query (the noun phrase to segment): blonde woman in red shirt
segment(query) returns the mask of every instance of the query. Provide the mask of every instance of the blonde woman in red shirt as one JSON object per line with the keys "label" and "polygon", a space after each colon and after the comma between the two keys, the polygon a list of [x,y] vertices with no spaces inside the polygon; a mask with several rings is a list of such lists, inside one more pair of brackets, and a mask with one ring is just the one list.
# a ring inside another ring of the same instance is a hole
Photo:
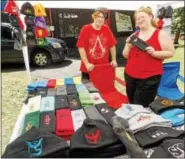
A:
{"label": "blonde woman in red shirt", "polygon": [[160,83],[160,80],[163,73],[163,60],[171,57],[174,55],[175,51],[172,41],[166,32],[162,30],[157,29],[157,26],[155,22],[154,17],[152,13],[152,9],[148,7],[143,7],[135,12],[135,21],[137,26],[139,27],[140,31],[134,34],[138,37],[144,41],[149,45],[144,52],[142,51],[135,46],[130,43],[130,38],[133,34],[127,38],[125,46],[122,53],[123,57],[127,59],[127,62],[124,73],[126,84],[126,92],[129,99],[129,103],[136,104],[140,104],[146,107],[154,100],[157,94],[157,90]]}

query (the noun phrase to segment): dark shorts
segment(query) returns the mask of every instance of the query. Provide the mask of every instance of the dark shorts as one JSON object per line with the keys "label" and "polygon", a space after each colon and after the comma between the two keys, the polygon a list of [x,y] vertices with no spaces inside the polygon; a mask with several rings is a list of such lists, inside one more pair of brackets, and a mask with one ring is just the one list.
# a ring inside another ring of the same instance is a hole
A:
{"label": "dark shorts", "polygon": [[129,101],[130,104],[139,104],[145,106],[143,107],[148,107],[151,102],[153,102],[157,94],[157,91],[160,83],[161,77],[161,75],[157,75],[144,79],[140,79],[134,78],[125,73],[124,74],[126,85],[126,91]]}

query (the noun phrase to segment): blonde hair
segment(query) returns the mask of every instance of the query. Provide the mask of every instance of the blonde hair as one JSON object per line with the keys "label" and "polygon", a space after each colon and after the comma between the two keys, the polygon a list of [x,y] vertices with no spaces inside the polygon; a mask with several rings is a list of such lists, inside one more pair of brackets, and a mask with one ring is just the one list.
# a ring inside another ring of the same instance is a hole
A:
{"label": "blonde hair", "polygon": [[92,15],[93,20],[102,12],[99,11],[95,11]]}
{"label": "blonde hair", "polygon": [[151,25],[156,28],[157,28],[157,23],[155,19],[154,18],[154,14],[153,16],[152,9],[149,7],[141,7],[141,8],[137,10],[134,14],[135,21],[136,19],[137,13],[142,12],[143,12],[153,17],[153,19],[151,21]]}

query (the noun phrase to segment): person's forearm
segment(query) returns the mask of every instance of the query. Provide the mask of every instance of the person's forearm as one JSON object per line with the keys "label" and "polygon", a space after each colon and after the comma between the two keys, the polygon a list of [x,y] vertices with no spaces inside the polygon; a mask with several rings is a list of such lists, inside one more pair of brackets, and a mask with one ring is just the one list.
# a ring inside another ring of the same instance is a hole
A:
{"label": "person's forearm", "polygon": [[129,46],[126,42],[126,44],[122,53],[122,54],[125,59],[129,59],[128,58],[130,52],[131,46]]}
{"label": "person's forearm", "polygon": [[110,47],[110,50],[112,61],[116,61],[116,49],[114,45],[111,49]]}
{"label": "person's forearm", "polygon": [[154,52],[153,57],[164,60],[165,59],[172,57],[173,57],[174,53],[173,51],[155,51],[155,54]]}
{"label": "person's forearm", "polygon": [[81,59],[86,66],[88,63],[89,63],[87,58],[85,49],[83,48],[78,48],[78,49]]}

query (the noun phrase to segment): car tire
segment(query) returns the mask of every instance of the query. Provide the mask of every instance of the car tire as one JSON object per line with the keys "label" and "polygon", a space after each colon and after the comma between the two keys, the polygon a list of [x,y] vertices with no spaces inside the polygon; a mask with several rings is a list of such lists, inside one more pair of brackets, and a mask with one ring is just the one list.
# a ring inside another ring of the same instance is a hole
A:
{"label": "car tire", "polygon": [[34,52],[32,56],[32,63],[37,66],[42,67],[47,66],[51,64],[51,57],[47,51],[43,50],[38,50]]}

